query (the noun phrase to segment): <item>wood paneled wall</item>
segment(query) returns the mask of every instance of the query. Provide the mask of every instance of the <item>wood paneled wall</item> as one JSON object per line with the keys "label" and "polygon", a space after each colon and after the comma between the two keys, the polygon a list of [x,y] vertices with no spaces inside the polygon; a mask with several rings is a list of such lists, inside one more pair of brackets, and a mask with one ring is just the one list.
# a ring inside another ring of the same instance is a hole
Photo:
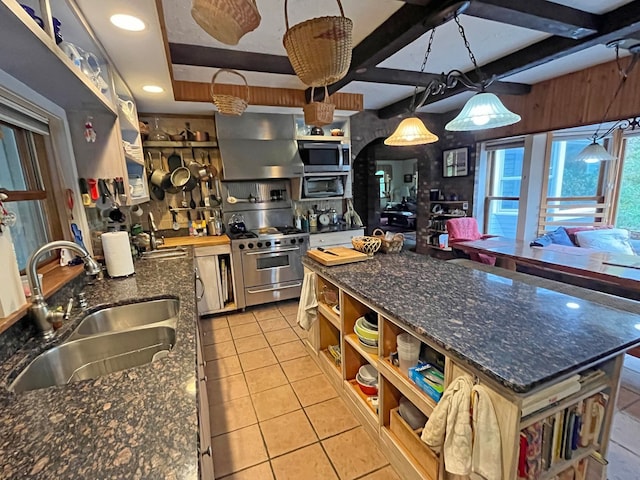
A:
{"label": "wood paneled wall", "polygon": [[[287,107],[302,107],[305,103],[305,90],[253,86],[249,86],[249,105],[257,105]],[[174,94],[176,101],[212,102],[209,83],[194,82],[174,80]],[[363,111],[363,94],[337,93],[330,96],[330,102],[335,104],[337,110]],[[247,93],[245,86],[226,84],[216,84],[216,93],[233,95],[246,99]]]}
{"label": "wood paneled wall", "polygon": [[[612,61],[546,81],[534,85],[530,94],[521,96],[500,95],[506,107],[522,116],[522,122],[507,127],[479,132],[476,138],[482,140],[549,131],[584,125],[597,124],[601,122],[606,109],[614,94],[620,80],[616,62]],[[640,113],[640,67],[630,73],[607,117],[607,121],[634,117]],[[620,61],[624,69],[631,58],[624,58]]]}

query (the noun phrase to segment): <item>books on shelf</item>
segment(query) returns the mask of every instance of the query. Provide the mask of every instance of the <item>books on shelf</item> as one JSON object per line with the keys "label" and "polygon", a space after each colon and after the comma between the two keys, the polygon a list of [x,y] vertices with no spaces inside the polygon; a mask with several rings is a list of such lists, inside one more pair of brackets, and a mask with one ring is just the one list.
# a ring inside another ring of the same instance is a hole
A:
{"label": "books on shelf", "polygon": [[536,480],[553,467],[563,462],[571,461],[578,449],[592,447],[598,449],[601,429],[608,399],[608,395],[600,392],[525,428],[520,433],[520,448],[518,466],[518,478],[526,480]]}

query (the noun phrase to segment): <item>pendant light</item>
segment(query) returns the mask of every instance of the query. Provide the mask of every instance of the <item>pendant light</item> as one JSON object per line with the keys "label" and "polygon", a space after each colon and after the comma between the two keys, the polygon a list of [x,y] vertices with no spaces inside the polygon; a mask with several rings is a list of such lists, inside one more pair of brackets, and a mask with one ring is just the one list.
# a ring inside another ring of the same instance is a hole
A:
{"label": "pendant light", "polygon": [[609,161],[617,159],[609,153],[605,148],[596,141],[596,137],[593,137],[592,143],[583,149],[575,158],[576,160],[585,162],[586,163],[596,163],[602,161]]}
{"label": "pendant light", "polygon": [[458,30],[462,38],[479,80],[479,84],[470,81],[463,72],[453,71],[459,75],[461,83],[480,92],[469,99],[459,114],[452,120],[446,124],[445,129],[451,131],[469,131],[482,130],[501,127],[516,123],[522,120],[520,116],[508,110],[496,95],[484,91],[494,80],[485,81],[479,68],[475,57],[472,52],[463,27],[460,22],[456,14],[454,20],[458,26]]}
{"label": "pendant light", "polygon": [[638,127],[638,123],[637,119],[626,120],[618,121],[602,135],[599,134],[600,129],[605,121],[614,102],[618,96],[628,77],[640,57],[640,44],[633,45],[629,49],[632,56],[629,65],[625,68],[621,68],[619,53],[619,49],[624,40],[617,40],[607,44],[607,47],[615,48],[616,60],[620,77],[620,81],[614,94],[606,109],[601,121],[592,137],[592,142],[581,151],[574,159],[588,163],[595,163],[603,161],[612,161],[618,158],[612,155],[598,142],[612,133],[615,129],[619,128],[623,130],[630,129],[634,130]]}
{"label": "pendant light", "polygon": [[[409,118],[403,119],[392,135],[384,140],[384,145],[395,146],[413,146],[433,143],[439,140],[438,136],[431,132],[415,114],[415,110],[420,107],[431,91],[432,85],[436,85],[431,81],[429,85],[423,94],[421,103],[416,101],[418,85],[415,86],[409,111],[412,115]],[[435,33],[435,27],[431,33],[424,59],[421,68],[420,73],[424,73],[428,57],[431,51],[433,41]]]}

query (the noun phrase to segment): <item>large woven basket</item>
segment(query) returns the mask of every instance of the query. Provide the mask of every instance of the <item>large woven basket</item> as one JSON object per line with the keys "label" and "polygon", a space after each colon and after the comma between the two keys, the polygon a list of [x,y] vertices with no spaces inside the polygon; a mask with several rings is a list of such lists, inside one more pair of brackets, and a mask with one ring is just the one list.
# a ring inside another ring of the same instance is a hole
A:
{"label": "large woven basket", "polygon": [[381,241],[379,238],[371,236],[357,236],[352,238],[352,244],[355,250],[364,253],[372,257],[376,251],[377,252],[381,245]]}
{"label": "large woven basket", "polygon": [[325,85],[325,94],[323,100],[320,102],[313,101],[314,95],[314,87],[311,87],[311,102],[303,106],[305,124],[319,127],[333,123],[333,118],[335,106],[334,104],[328,102],[329,93]]}
{"label": "large woven basket", "polygon": [[[237,71],[228,69],[221,69],[213,75],[210,88],[212,100],[221,114],[235,116],[240,116],[244,112],[248,105],[249,97],[249,88],[245,77]],[[245,85],[245,98],[243,98],[228,94],[216,93],[215,90],[215,85],[216,77],[223,72],[232,73],[242,78]]]}
{"label": "large woven basket", "polygon": [[336,82],[344,77],[349,69],[351,63],[353,22],[344,16],[344,12],[341,2],[337,0],[340,10],[341,16],[330,16],[314,18],[295,25],[290,29],[287,6],[288,1],[285,0],[285,21],[287,29],[283,38],[283,43],[290,61],[296,74],[305,85],[312,86],[325,86]]}
{"label": "large woven basket", "polygon": [[377,228],[372,233],[373,236],[381,240],[380,250],[385,253],[397,253],[401,251],[404,243],[404,235],[401,233],[396,233],[389,239],[387,235],[381,229]]}
{"label": "large woven basket", "polygon": [[254,0],[192,0],[191,15],[198,25],[216,40],[229,45],[236,45],[245,34],[256,29],[260,25],[261,18]]}

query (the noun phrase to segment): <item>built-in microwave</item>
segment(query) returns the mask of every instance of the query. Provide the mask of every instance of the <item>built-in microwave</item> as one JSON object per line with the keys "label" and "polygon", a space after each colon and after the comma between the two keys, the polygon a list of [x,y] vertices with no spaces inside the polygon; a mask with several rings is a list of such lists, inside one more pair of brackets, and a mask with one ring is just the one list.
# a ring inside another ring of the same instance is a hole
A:
{"label": "built-in microwave", "polygon": [[338,142],[334,142],[298,141],[299,151],[304,167],[304,173],[325,172],[348,172],[350,169],[350,150],[349,145]]}
{"label": "built-in microwave", "polygon": [[316,177],[305,177],[303,180],[303,198],[315,198],[340,197],[344,195],[344,187],[345,175],[338,175],[340,176]]}

